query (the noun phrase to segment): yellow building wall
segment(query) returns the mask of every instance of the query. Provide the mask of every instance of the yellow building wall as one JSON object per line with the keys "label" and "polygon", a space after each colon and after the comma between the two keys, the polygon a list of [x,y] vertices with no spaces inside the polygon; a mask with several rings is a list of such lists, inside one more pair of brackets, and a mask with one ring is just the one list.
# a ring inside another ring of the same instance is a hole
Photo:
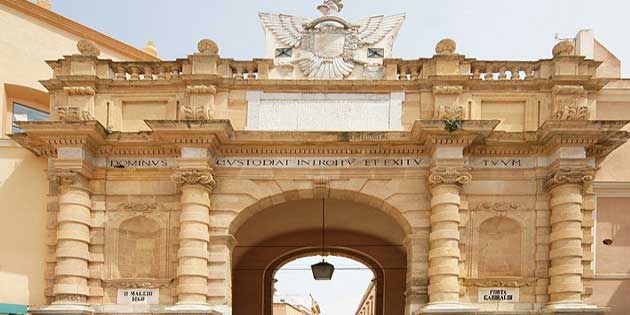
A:
{"label": "yellow building wall", "polygon": [[[7,135],[10,131],[10,122],[11,116],[8,99],[14,97],[5,91],[5,84],[10,84],[28,87],[48,93],[38,81],[52,77],[52,70],[44,60],[56,60],[62,56],[77,53],[76,44],[80,38],[29,16],[0,4],[0,24],[2,28],[0,39],[0,123],[0,192],[0,250],[0,303],[36,305],[45,304],[44,289],[44,268],[46,260],[47,229],[46,198],[48,191],[46,171],[47,161],[16,145]],[[101,48],[101,58],[117,60],[127,60],[131,58]]]}

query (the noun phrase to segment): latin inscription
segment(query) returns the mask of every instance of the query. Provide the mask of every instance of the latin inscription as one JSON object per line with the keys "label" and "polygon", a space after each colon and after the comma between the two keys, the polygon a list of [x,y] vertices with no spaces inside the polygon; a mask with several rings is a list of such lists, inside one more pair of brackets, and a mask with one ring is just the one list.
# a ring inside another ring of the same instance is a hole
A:
{"label": "latin inscription", "polygon": [[231,157],[218,158],[215,162],[218,167],[235,168],[418,168],[428,166],[427,160],[422,158],[350,158],[346,157],[340,158],[296,158],[292,157],[288,158],[280,158],[276,157],[266,158],[245,157],[247,158]]}
{"label": "latin inscription", "polygon": [[476,157],[470,159],[470,165],[474,168],[489,168],[510,169],[514,169],[531,168],[535,167],[535,160],[532,158],[512,158],[508,157],[504,158],[499,157],[495,158],[495,157],[490,158],[482,157]]}
{"label": "latin inscription", "polygon": [[163,168],[176,167],[176,162],[174,158],[157,158],[145,157],[135,158],[137,157],[130,158],[119,157],[107,159],[103,158],[99,158],[96,162],[97,166],[115,169],[131,169],[129,168],[138,169]]}
{"label": "latin inscription", "polygon": [[159,289],[118,289],[118,293],[117,304],[159,304]]}
{"label": "latin inscription", "polygon": [[479,288],[478,294],[479,296],[479,302],[485,303],[500,302],[519,302],[519,288]]}

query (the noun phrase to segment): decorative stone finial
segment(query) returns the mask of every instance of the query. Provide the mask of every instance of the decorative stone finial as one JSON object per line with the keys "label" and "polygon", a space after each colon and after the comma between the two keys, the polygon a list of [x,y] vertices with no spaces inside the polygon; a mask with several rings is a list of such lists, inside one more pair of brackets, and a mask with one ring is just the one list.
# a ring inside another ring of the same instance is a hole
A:
{"label": "decorative stone finial", "polygon": [[209,39],[203,39],[201,40],[200,40],[197,47],[199,52],[199,53],[209,55],[217,55],[219,51],[218,45],[213,41]]}
{"label": "decorative stone finial", "polygon": [[77,48],[81,55],[86,56],[92,56],[97,57],[100,55],[100,51],[93,42],[88,40],[82,39],[77,42]]}
{"label": "decorative stone finial", "polygon": [[149,40],[146,45],[143,49],[143,51],[155,57],[159,56],[158,55],[158,51],[155,45],[155,42],[151,40]]}
{"label": "decorative stone finial", "polygon": [[573,55],[575,46],[573,40],[563,40],[556,44],[553,48],[552,53],[554,57],[559,56],[564,56]]}
{"label": "decorative stone finial", "polygon": [[324,16],[337,15],[343,8],[342,0],[325,0],[322,4],[317,7],[317,11],[318,9]]}
{"label": "decorative stone finial", "polygon": [[441,55],[451,55],[455,53],[456,49],[456,42],[453,40],[449,38],[445,38],[445,39],[440,40],[435,47],[435,50],[436,54]]}
{"label": "decorative stone finial", "polygon": [[50,0],[37,0],[36,5],[37,5],[45,9],[50,10],[51,10],[52,6],[52,4]]}

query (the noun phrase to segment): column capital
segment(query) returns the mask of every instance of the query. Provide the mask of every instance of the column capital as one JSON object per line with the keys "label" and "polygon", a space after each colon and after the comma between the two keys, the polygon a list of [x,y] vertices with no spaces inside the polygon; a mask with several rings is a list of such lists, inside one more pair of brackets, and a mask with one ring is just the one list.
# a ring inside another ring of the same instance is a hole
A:
{"label": "column capital", "polygon": [[470,173],[470,168],[462,166],[437,166],[430,169],[430,174],[428,179],[430,186],[445,185],[464,185],[472,180],[472,176]]}
{"label": "column capital", "polygon": [[551,190],[561,185],[568,184],[573,184],[582,185],[587,184],[593,181],[595,176],[595,170],[591,167],[561,167],[554,170],[549,177],[546,182],[547,189]]}
{"label": "column capital", "polygon": [[56,169],[51,171],[48,175],[48,181],[56,183],[62,186],[71,186],[75,185],[80,186],[87,186],[86,182],[90,179],[79,170],[71,169]]}
{"label": "column capital", "polygon": [[179,169],[172,175],[172,179],[177,183],[181,185],[199,185],[210,190],[212,190],[216,182],[215,182],[212,169]]}

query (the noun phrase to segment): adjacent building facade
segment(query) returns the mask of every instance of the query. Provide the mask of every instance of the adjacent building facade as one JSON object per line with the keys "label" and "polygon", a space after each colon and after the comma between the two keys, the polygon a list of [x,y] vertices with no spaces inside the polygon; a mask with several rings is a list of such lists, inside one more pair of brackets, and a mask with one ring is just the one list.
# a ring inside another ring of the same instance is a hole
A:
{"label": "adjacent building facade", "polygon": [[[90,40],[79,40],[76,52],[47,62],[53,74],[41,82],[49,92],[49,120],[18,120],[10,139],[29,151],[36,166],[27,180],[42,187],[28,192],[47,202],[31,214],[47,224],[35,233],[48,235],[33,246],[45,247],[46,257],[37,257],[42,269],[29,271],[29,280],[45,288],[30,309],[33,314],[196,313],[273,314],[273,275],[284,264],[297,258],[326,252],[356,259],[372,269],[375,279],[358,314],[625,314],[630,308],[624,297],[630,294],[630,270],[622,255],[628,251],[630,216],[625,209],[630,190],[625,107],[630,100],[630,82],[620,78],[620,62],[586,30],[573,40],[558,42],[549,58],[525,61],[479,60],[458,54],[454,39],[440,40],[432,57],[407,60],[391,58],[392,46],[405,15],[370,17],[354,22],[341,17],[342,1],[328,0],[318,7],[322,16],[310,20],[282,14],[259,14],[267,37],[266,57],[242,62],[220,56],[217,43],[201,39],[197,52],[178,60],[114,60]],[[327,238],[320,239],[323,224]]]}

